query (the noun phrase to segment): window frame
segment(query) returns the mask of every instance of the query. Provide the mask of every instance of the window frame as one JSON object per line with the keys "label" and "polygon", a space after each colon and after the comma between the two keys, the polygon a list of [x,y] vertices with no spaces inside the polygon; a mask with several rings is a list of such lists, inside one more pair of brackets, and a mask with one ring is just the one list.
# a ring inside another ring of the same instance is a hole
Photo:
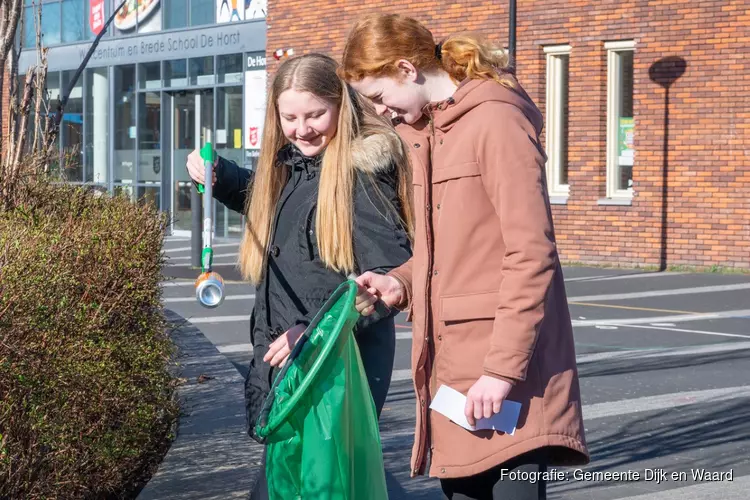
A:
{"label": "window frame", "polygon": [[632,186],[626,189],[618,189],[619,164],[618,155],[618,138],[619,128],[618,119],[621,113],[620,108],[621,95],[620,66],[621,62],[620,55],[624,52],[636,52],[636,43],[633,39],[624,41],[606,42],[604,47],[607,52],[607,120],[606,155],[606,195],[609,200],[632,200],[634,191]]}
{"label": "window frame", "polygon": [[[546,100],[545,149],[548,157],[546,168],[549,193],[551,197],[559,198],[560,203],[565,202],[570,192],[570,183],[564,184],[560,181],[561,177],[561,159],[558,154],[560,146],[563,114],[562,115],[561,82],[562,74],[560,64],[563,57],[568,57],[569,64],[572,50],[570,45],[560,45],[548,46],[543,48],[546,60]],[[569,83],[567,101],[569,105]],[[568,68],[568,82],[570,81]]]}

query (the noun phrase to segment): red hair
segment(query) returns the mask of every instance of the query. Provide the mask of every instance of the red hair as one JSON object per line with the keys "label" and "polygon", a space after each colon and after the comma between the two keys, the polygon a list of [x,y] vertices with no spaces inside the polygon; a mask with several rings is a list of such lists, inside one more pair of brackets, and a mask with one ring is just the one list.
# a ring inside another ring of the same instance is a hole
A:
{"label": "red hair", "polygon": [[478,35],[466,34],[449,36],[437,46],[431,32],[422,24],[414,19],[396,14],[370,14],[360,18],[350,32],[343,54],[339,75],[347,81],[359,81],[366,77],[392,77],[398,74],[397,62],[402,59],[409,61],[419,70],[426,71],[442,69],[458,84],[466,78],[493,80],[506,86],[513,86],[512,79],[506,76],[511,72],[508,56]]}

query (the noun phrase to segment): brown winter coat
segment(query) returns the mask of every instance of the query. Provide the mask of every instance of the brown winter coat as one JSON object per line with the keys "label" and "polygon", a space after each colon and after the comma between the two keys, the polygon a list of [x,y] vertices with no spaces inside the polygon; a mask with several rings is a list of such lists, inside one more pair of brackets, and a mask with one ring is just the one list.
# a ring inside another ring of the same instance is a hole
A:
{"label": "brown winter coat", "polygon": [[[412,368],[417,399],[417,416],[411,475],[424,474],[429,450],[431,454],[430,475],[443,478],[472,476],[525,452],[546,446],[555,446],[550,465],[574,465],[588,463],[573,337],[561,266],[558,259],[545,177],[546,158],[539,139],[542,123],[541,113],[519,86],[515,92],[493,81],[466,80],[451,98],[427,106],[425,119],[417,125],[396,127],[410,148],[416,209],[416,233],[413,259],[390,273],[406,284],[409,310],[413,325]],[[432,397],[443,383],[465,394],[481,375],[497,376],[515,384],[507,398],[523,404],[514,436],[492,431],[469,432],[428,408]]]}

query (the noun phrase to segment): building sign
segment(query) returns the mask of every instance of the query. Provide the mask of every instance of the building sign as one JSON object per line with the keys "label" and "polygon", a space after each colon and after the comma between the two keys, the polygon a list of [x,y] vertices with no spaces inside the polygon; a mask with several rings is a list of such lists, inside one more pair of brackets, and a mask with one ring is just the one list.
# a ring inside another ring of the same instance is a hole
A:
{"label": "building sign", "polygon": [[[265,50],[266,27],[264,22],[253,22],[240,25],[223,25],[207,28],[153,33],[136,37],[113,38],[101,40],[86,67],[96,67],[127,64],[183,58],[209,56],[217,54],[259,51]],[[48,71],[75,69],[81,64],[91,44],[84,43],[50,48],[48,54]],[[28,68],[37,64],[37,56],[34,50],[22,51],[19,61],[19,71],[25,72]]]}
{"label": "building sign", "polygon": [[266,88],[267,84],[266,71],[266,61],[265,52],[249,53],[246,59],[245,82],[244,94],[245,100],[245,141],[246,157],[257,157],[259,153],[266,110]]}

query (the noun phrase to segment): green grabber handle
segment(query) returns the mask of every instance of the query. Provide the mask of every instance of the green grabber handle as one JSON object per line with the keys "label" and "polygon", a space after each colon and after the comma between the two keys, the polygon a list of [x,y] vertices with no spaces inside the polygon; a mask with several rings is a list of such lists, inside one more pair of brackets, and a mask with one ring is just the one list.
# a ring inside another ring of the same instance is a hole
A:
{"label": "green grabber handle", "polygon": [[[201,259],[201,267],[203,273],[211,271],[213,255],[212,243],[210,239],[211,235],[211,228],[204,228],[203,249]],[[200,150],[200,155],[204,162],[206,174],[213,174],[213,165],[215,161],[215,153],[212,146],[212,143],[208,140]],[[204,201],[204,224],[211,224],[212,220],[211,205],[212,201],[211,185],[208,190],[204,184],[198,184],[197,191],[210,199]]]}
{"label": "green grabber handle", "polygon": [[213,250],[209,247],[203,248],[201,259],[201,272],[203,273],[210,272],[212,267]]}
{"label": "green grabber handle", "polygon": [[[213,163],[215,160],[215,153],[210,142],[207,142],[200,151],[201,158],[205,161],[210,161]],[[197,188],[198,192],[202,194],[205,192],[205,185],[198,183]]]}

